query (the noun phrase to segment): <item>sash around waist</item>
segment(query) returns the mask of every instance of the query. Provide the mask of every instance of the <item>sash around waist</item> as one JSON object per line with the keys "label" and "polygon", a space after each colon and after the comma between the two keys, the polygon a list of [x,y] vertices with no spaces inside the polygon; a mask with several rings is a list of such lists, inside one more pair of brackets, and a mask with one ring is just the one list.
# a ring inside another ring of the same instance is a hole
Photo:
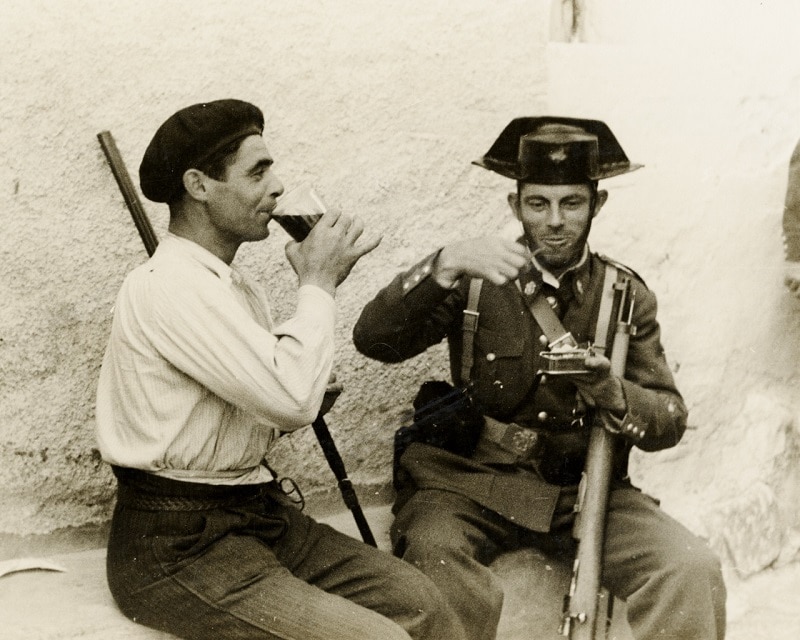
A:
{"label": "sash around waist", "polygon": [[262,499],[277,489],[277,483],[273,481],[265,483],[237,485],[215,485],[204,483],[179,481],[159,476],[141,470],[111,465],[118,482],[117,501],[121,505],[140,510],[157,511],[197,511],[231,507]]}

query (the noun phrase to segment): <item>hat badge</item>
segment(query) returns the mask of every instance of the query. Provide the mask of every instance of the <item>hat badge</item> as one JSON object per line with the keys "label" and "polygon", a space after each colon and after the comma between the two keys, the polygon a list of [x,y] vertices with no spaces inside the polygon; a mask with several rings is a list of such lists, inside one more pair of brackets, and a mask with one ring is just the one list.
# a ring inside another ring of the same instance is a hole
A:
{"label": "hat badge", "polygon": [[549,153],[549,157],[552,162],[556,164],[563,162],[567,159],[567,150],[565,146],[560,146],[555,149]]}

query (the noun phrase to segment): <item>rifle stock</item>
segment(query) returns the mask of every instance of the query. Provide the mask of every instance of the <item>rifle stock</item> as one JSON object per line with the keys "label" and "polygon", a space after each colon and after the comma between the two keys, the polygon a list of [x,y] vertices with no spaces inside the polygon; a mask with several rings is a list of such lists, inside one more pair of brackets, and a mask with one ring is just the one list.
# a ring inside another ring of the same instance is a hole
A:
{"label": "rifle stock", "polygon": [[[102,131],[97,137],[122,194],[149,257],[156,251],[158,240],[146,212],[143,207],[112,135],[109,131]],[[351,512],[364,542],[376,548],[377,544],[358,501],[357,496],[347,475],[345,467],[332,436],[322,415],[318,415],[312,426],[326,459],[337,480],[344,503]]]}
{"label": "rifle stock", "polygon": [[[606,637],[610,616],[611,598],[601,587],[603,548],[610,482],[613,469],[614,437],[598,422],[591,427],[586,463],[579,491],[573,535],[578,542],[569,591],[565,599],[564,614],[560,631],[571,640],[599,640]],[[627,278],[621,286],[614,285],[620,293],[618,316],[610,359],[612,373],[620,377],[624,376],[630,336],[633,305],[633,297],[630,282]]]}

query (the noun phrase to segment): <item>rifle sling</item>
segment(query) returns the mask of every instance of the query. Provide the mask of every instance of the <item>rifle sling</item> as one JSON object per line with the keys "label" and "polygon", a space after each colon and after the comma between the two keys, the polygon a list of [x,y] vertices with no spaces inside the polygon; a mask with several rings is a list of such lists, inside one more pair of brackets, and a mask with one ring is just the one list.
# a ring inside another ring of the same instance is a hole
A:
{"label": "rifle sling", "polygon": [[471,376],[471,372],[474,361],[474,339],[477,331],[479,318],[478,303],[483,282],[483,280],[478,278],[472,278],[470,282],[467,303],[466,307],[463,312],[464,316],[462,326],[463,337],[462,344],[461,383],[465,387],[469,385]]}

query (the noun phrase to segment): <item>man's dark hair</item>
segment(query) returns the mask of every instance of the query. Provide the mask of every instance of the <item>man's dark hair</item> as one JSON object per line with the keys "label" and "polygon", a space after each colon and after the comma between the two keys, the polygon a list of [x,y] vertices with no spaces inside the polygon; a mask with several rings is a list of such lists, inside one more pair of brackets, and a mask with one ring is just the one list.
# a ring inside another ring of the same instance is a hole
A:
{"label": "man's dark hair", "polygon": [[[244,138],[239,138],[220,148],[196,166],[195,168],[199,170],[211,178],[218,181],[224,181],[227,176],[227,169],[233,163]],[[174,196],[170,203],[175,203],[181,199],[186,192],[181,183],[181,188]]]}
{"label": "man's dark hair", "polygon": [[237,153],[244,139],[240,138],[224,146],[195,167],[211,178],[218,181],[224,181],[227,176],[227,169],[234,161]]}

